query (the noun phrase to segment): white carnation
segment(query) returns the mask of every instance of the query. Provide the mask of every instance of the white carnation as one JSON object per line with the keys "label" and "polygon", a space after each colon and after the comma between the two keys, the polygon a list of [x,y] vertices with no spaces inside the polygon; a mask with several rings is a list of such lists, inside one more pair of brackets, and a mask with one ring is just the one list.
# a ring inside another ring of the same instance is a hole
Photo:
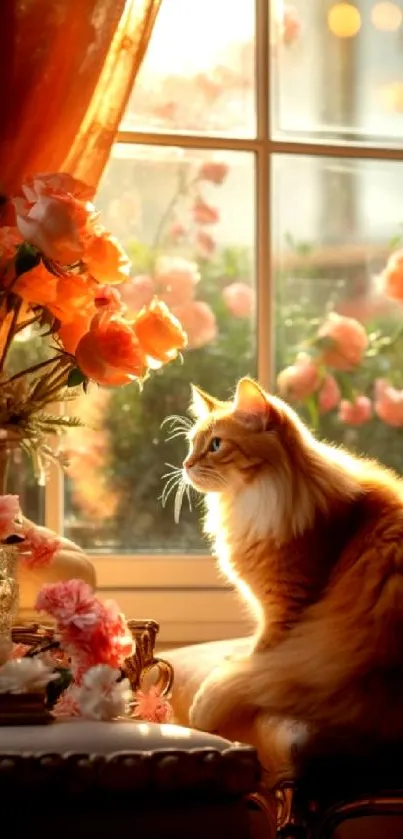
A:
{"label": "white carnation", "polygon": [[99,664],[89,669],[84,676],[81,684],[75,692],[75,698],[77,702],[82,716],[88,719],[103,721],[111,720],[119,716],[127,715],[129,708],[129,704],[132,699],[132,694],[128,679],[117,681],[120,677],[120,671],[104,664]]}
{"label": "white carnation", "polygon": [[29,692],[37,692],[43,690],[49,682],[58,678],[57,674],[53,672],[52,668],[36,657],[34,658],[23,658],[10,660],[0,667],[0,694],[11,693],[15,694]]}

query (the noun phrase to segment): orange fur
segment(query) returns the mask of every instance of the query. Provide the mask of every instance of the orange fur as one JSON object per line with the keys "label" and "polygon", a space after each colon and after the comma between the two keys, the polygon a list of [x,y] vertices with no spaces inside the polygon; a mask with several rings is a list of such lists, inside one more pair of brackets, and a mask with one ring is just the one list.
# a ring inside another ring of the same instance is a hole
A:
{"label": "orange fur", "polygon": [[264,392],[249,378],[240,381],[232,403],[219,402],[197,390],[192,407],[198,418],[190,435],[190,450],[183,467],[188,480],[206,495],[206,530],[213,542],[221,569],[237,587],[255,615],[257,627],[255,646],[248,660],[227,663],[204,682],[195,697],[190,716],[193,726],[219,732],[233,718],[264,711],[268,716],[298,719],[313,726],[351,727],[357,732],[388,739],[403,735],[403,481],[378,464],[316,440],[288,405]]}

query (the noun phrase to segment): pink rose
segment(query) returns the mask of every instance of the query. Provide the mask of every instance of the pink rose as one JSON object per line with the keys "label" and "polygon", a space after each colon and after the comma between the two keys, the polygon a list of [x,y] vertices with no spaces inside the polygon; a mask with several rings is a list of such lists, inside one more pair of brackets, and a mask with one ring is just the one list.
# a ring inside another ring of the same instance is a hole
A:
{"label": "pink rose", "polygon": [[2,495],[0,498],[0,541],[3,541],[10,536],[16,533],[16,530],[22,529],[16,525],[16,521],[21,514],[19,501],[19,497],[16,495]]}
{"label": "pink rose", "polygon": [[193,216],[194,220],[197,224],[204,225],[214,224],[218,222],[220,217],[217,209],[208,204],[200,197],[198,197],[195,202],[193,208]]}
{"label": "pink rose", "polygon": [[403,427],[403,390],[399,390],[393,387],[387,382],[383,380],[377,380],[375,384],[375,411],[378,417],[389,426],[396,427]]}
{"label": "pink rose", "polygon": [[323,362],[327,365],[336,369],[347,371],[358,365],[361,362],[368,345],[368,336],[362,324],[352,318],[344,317],[333,312],[328,315],[327,319],[318,332],[318,338],[323,339],[329,339],[329,346],[324,349],[322,355]]}
{"label": "pink rose", "polygon": [[187,232],[184,226],[180,222],[176,222],[171,225],[169,232],[169,236],[176,241],[184,238]]}
{"label": "pink rose", "polygon": [[283,13],[282,30],[282,41],[286,46],[290,46],[296,42],[300,36],[301,32],[301,23],[299,19],[297,10],[292,6],[286,6]]}
{"label": "pink rose", "polygon": [[135,314],[141,310],[144,306],[149,306],[155,294],[155,289],[153,281],[151,277],[147,275],[139,275],[130,279],[119,287],[120,294],[123,301],[127,306],[130,312]]}
{"label": "pink rose", "polygon": [[238,318],[247,318],[251,317],[254,311],[255,303],[255,298],[254,293],[251,287],[245,283],[241,282],[234,282],[224,288],[222,294],[225,303],[231,314]]}
{"label": "pink rose", "polygon": [[18,229],[24,239],[34,246],[49,259],[64,265],[70,264],[80,259],[84,253],[84,243],[90,219],[95,217],[95,208],[85,197],[92,192],[88,187],[70,176],[62,174],[47,176],[37,176],[22,187],[23,197],[17,197],[13,199]]}
{"label": "pink rose", "polygon": [[281,396],[297,401],[304,400],[319,389],[321,378],[318,369],[311,357],[306,354],[301,353],[297,358],[294,364],[281,371],[277,378],[277,384]]}
{"label": "pink rose", "polygon": [[179,257],[164,256],[157,260],[155,271],[155,280],[158,286],[158,292],[161,299],[170,307],[184,304],[193,299],[197,284],[200,279],[200,275],[198,267],[196,263]]}
{"label": "pink rose", "polygon": [[188,348],[199,348],[214,340],[217,335],[217,325],[215,316],[212,310],[208,304],[202,301],[191,301],[181,306],[177,306],[172,309],[173,313],[179,320],[188,337]]}
{"label": "pink rose", "polygon": [[340,421],[353,426],[359,426],[367,422],[372,417],[372,406],[371,401],[368,397],[361,395],[356,398],[354,402],[344,400],[340,401],[339,416]]}
{"label": "pink rose", "polygon": [[101,605],[96,598],[92,589],[88,584],[78,579],[70,580],[44,585],[38,595],[35,607],[37,611],[47,613],[63,626],[70,626],[80,630],[86,630],[96,624],[99,619]]}
{"label": "pink rose", "polygon": [[199,172],[199,178],[205,180],[209,181],[220,186],[227,176],[229,167],[226,163],[215,161],[207,161],[201,165]]}
{"label": "pink rose", "polygon": [[339,403],[341,396],[340,390],[336,380],[332,375],[328,374],[325,378],[319,392],[318,399],[319,409],[321,413],[326,413],[334,409]]}
{"label": "pink rose", "polygon": [[212,236],[201,229],[197,234],[196,239],[196,245],[201,255],[205,258],[209,257],[213,254],[216,249],[216,243]]}
{"label": "pink rose", "polygon": [[391,254],[381,276],[383,280],[386,294],[391,298],[398,301],[403,302],[403,248]]}

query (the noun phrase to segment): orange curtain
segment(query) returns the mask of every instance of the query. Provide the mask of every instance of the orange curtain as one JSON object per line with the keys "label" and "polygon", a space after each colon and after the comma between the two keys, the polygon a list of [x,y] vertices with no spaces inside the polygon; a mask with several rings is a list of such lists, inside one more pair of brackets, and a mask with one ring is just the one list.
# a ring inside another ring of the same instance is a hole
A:
{"label": "orange curtain", "polygon": [[106,162],[132,87],[150,38],[161,0],[0,0],[0,190],[5,196],[18,188],[24,176],[38,172],[67,171],[96,187]]}

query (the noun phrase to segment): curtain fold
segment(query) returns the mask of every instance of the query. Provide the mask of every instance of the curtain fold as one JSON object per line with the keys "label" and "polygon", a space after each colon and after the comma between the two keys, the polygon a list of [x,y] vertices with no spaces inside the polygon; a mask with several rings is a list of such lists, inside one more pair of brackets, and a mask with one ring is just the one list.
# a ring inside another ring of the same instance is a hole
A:
{"label": "curtain fold", "polygon": [[147,47],[162,0],[0,0],[0,91],[1,111],[0,134],[0,191],[4,196],[16,190],[25,176],[47,171],[67,171],[91,185],[97,185],[108,157],[134,82]]}

